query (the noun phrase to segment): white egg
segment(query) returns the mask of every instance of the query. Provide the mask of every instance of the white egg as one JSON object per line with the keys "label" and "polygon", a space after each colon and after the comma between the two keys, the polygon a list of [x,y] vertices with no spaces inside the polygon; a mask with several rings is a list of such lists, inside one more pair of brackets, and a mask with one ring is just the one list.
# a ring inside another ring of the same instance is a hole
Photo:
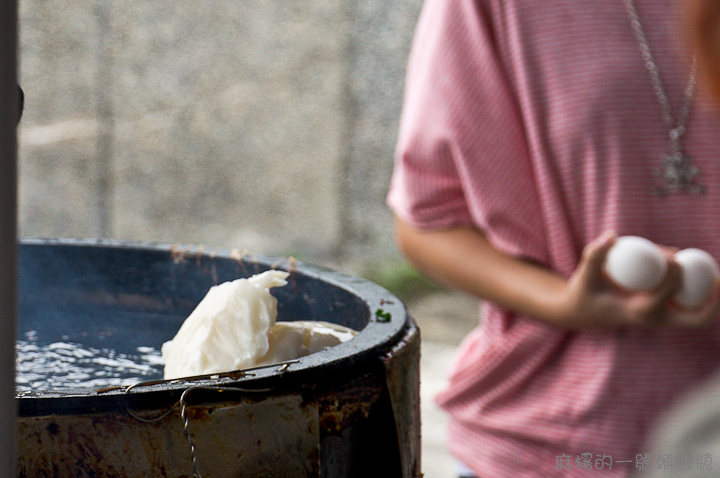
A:
{"label": "white egg", "polygon": [[623,236],[616,239],[615,243],[608,252],[605,264],[605,271],[613,282],[623,289],[633,292],[651,290],[658,286],[664,279],[667,271],[667,260],[658,246],[648,239],[636,236]]}
{"label": "white egg", "polygon": [[674,260],[681,266],[682,276],[682,286],[675,298],[680,305],[685,308],[690,309],[698,307],[706,301],[711,290],[714,282],[720,275],[720,268],[714,258],[708,253],[700,249],[690,248],[677,252],[674,256]]}

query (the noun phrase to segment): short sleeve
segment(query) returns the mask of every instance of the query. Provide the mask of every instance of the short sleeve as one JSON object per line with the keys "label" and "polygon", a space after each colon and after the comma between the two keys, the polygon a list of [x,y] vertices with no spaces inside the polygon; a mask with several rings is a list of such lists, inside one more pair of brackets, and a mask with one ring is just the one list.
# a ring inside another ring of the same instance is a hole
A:
{"label": "short sleeve", "polygon": [[512,64],[500,52],[496,23],[490,7],[478,0],[427,0],[420,16],[407,69],[406,86],[393,174],[387,201],[396,215],[416,227],[424,229],[448,228],[457,225],[471,225],[482,229],[495,246],[507,253],[546,263],[548,259],[544,235],[542,215],[523,123],[507,64]]}

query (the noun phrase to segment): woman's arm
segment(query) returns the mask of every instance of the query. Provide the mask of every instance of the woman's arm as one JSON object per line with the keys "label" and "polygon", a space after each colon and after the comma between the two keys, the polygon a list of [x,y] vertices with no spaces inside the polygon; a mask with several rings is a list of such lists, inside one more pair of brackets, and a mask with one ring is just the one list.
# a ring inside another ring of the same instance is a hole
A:
{"label": "woman's arm", "polygon": [[511,310],[557,326],[572,329],[599,327],[645,326],[705,326],[720,313],[720,282],[716,287],[713,299],[697,311],[682,311],[668,303],[680,286],[680,268],[671,259],[672,251],[665,250],[669,261],[668,273],[664,282],[655,291],[630,295],[621,293],[605,278],[602,267],[607,252],[614,242],[614,235],[609,233],[588,244],[577,269],[570,278],[566,278],[544,267],[525,260],[506,255],[495,248],[480,230],[465,226],[439,230],[419,230],[397,218],[396,233],[398,242],[407,259],[423,273],[434,279]]}
{"label": "woman's arm", "polygon": [[688,11],[686,17],[691,40],[691,45],[696,53],[701,74],[700,78],[717,102],[720,101],[720,0],[689,0],[684,3]]}

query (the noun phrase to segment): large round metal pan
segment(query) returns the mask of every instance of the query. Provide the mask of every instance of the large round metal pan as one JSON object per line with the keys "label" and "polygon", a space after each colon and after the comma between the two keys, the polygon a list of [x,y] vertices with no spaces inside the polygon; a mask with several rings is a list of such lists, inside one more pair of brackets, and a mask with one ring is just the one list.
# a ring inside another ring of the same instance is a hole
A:
{"label": "large round metal pan", "polygon": [[[272,476],[356,476],[369,471],[370,463],[352,465],[350,457],[363,455],[379,447],[397,459],[385,476],[413,476],[419,469],[418,331],[399,299],[374,283],[339,272],[288,259],[257,257],[240,250],[208,250],[204,248],[92,240],[24,239],[20,246],[18,333],[33,331],[39,342],[72,341],[91,347],[124,350],[147,346],[159,349],[164,342],[173,338],[182,323],[213,285],[273,269],[289,271],[288,285],[271,291],[278,300],[278,321],[319,320],[348,326],[359,332],[355,338],[341,345],[280,365],[170,381],[157,377],[132,387],[18,391],[20,476],[42,476],[46,469],[55,476],[76,476],[78,466],[88,476],[115,476],[106,469],[84,470],[110,461],[113,440],[126,433],[127,447],[134,436],[133,426],[167,427],[165,442],[153,444],[155,467],[147,470],[118,461],[123,473],[153,473],[157,476],[171,476],[194,465],[197,453],[188,453],[188,444],[176,444],[191,423],[200,439],[222,441],[224,434],[216,435],[212,429],[234,420],[227,417],[202,431],[202,419],[227,413],[242,427],[260,415],[269,430],[259,431],[251,453],[245,447],[231,452],[237,455],[258,455],[238,467],[254,477],[264,468]],[[302,472],[290,472],[273,456],[286,450],[261,451],[263,438],[283,443],[274,421],[284,415],[289,435],[298,434],[293,446],[304,449]],[[109,435],[105,450],[99,437],[86,437],[86,448],[75,447],[81,432]],[[221,461],[206,449],[205,467]],[[387,436],[368,445],[369,436],[381,432]],[[163,447],[182,448],[169,454]],[[237,437],[231,433],[226,438],[236,443]],[[59,450],[46,451],[50,442]],[[68,447],[67,456],[62,458],[62,447]],[[148,440],[158,440],[155,430]],[[231,476],[245,476],[240,470]],[[408,441],[406,432],[416,436]],[[359,454],[350,450],[357,445]]]}

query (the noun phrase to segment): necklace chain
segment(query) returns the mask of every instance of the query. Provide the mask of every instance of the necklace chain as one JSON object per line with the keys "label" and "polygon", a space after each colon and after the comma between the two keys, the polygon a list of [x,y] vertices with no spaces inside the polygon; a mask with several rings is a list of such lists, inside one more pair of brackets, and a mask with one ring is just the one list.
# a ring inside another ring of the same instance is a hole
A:
{"label": "necklace chain", "polygon": [[703,194],[705,190],[704,186],[694,183],[695,178],[700,172],[698,168],[692,164],[691,158],[683,153],[682,138],[686,130],[686,126],[691,110],[696,88],[697,62],[694,55],[687,85],[684,92],[684,100],[677,119],[673,116],[671,106],[660,76],[658,67],[636,9],[633,0],[624,0],[633,30],[639,45],[641,55],[650,77],[653,88],[661,108],[663,120],[668,128],[671,148],[670,154],[663,158],[663,167],[656,170],[655,174],[664,180],[665,184],[653,189],[653,195],[663,195],[675,191],[690,192],[694,194]]}

